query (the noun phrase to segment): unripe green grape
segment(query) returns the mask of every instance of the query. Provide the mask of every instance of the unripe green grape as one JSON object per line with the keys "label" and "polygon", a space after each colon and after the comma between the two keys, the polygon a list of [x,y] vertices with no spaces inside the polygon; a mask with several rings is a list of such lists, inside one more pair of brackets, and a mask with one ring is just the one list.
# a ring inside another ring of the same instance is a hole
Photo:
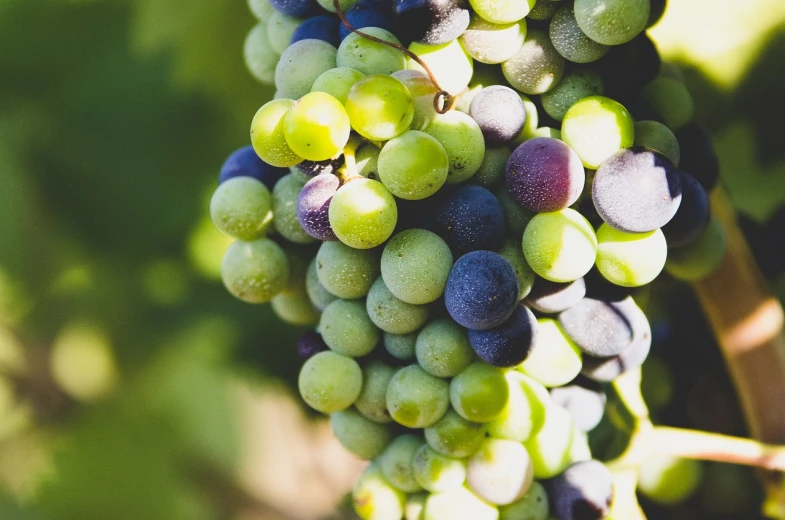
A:
{"label": "unripe green grape", "polygon": [[694,115],[694,101],[687,87],[677,79],[663,76],[658,76],[642,90],[641,96],[662,118],[666,125],[673,131],[677,131],[691,121]]}
{"label": "unripe green grape", "polygon": [[[341,9],[344,13],[350,9],[356,4],[358,0],[339,0],[339,5]],[[317,0],[321,7],[330,12],[336,13],[333,0]]]}
{"label": "unripe green grape", "polygon": [[[473,74],[473,60],[457,39],[449,43],[440,45],[426,45],[414,42],[409,45],[409,50],[418,56],[430,68],[441,88],[453,95],[459,94],[468,86]],[[406,68],[425,72],[422,66],[413,59],[408,58]]]}
{"label": "unripe green grape", "polygon": [[588,273],[596,260],[597,240],[594,230],[588,220],[575,210],[568,208],[555,212],[537,214],[528,223],[523,234],[523,252],[530,267],[540,276],[548,280],[561,283],[574,281]]}
{"label": "unripe green grape", "polygon": [[541,483],[534,481],[527,494],[521,499],[511,504],[499,508],[499,520],[548,520],[549,504],[547,493]]}
{"label": "unripe green grape", "polygon": [[276,315],[281,320],[292,325],[301,326],[314,325],[319,322],[320,314],[311,301],[303,284],[303,286],[295,290],[286,290],[276,295],[271,302],[271,306]]}
{"label": "unripe green grape", "polygon": [[391,355],[397,359],[408,361],[415,359],[416,340],[418,335],[417,331],[412,333],[399,335],[386,333],[385,332],[383,341],[385,348]]}
{"label": "unripe green grape", "polygon": [[301,177],[290,173],[279,180],[275,185],[272,192],[272,201],[275,230],[287,240],[294,243],[301,244],[313,243],[317,240],[310,236],[302,227],[297,216],[297,198],[305,183]]}
{"label": "unripe green grape", "polygon": [[547,387],[554,387],[561,386],[569,382],[579,374],[582,367],[582,354],[578,346],[566,335],[557,321],[549,318],[540,318],[538,322],[537,333],[530,353],[526,360],[518,367],[521,372]]}
{"label": "unripe green grape", "polygon": [[294,153],[286,142],[284,134],[284,117],[294,103],[291,99],[282,98],[271,101],[262,106],[255,115],[252,122],[250,132],[251,142],[257,154],[264,162],[277,167],[286,167],[295,166],[303,160]]}
{"label": "unripe green grape", "polygon": [[356,482],[352,492],[353,506],[356,513],[362,520],[399,520],[403,517],[406,495],[390,484],[384,477],[378,464],[374,463],[367,467]]}
{"label": "unripe green grape", "polygon": [[366,308],[369,316],[375,325],[385,332],[396,334],[404,334],[414,332],[424,325],[428,318],[429,308],[424,305],[416,305],[404,302],[393,295],[385,285],[383,279],[379,277],[369,291],[366,302]]}
{"label": "unripe green grape", "polygon": [[501,414],[509,399],[509,390],[504,371],[482,362],[477,362],[470,365],[454,378],[450,384],[450,402],[457,413],[469,421],[485,423],[493,420]]}
{"label": "unripe green grape", "polygon": [[425,489],[433,493],[444,492],[460,487],[466,479],[466,464],[463,460],[446,457],[436,452],[428,445],[424,443],[415,454],[413,465],[415,480]]}
{"label": "unripe green grape", "polygon": [[290,45],[292,36],[297,27],[302,23],[302,19],[291,17],[274,9],[267,19],[267,31],[269,42],[274,51],[280,56]]}
{"label": "unripe green grape", "polygon": [[318,279],[327,291],[338,297],[346,299],[353,299],[365,297],[379,274],[378,256],[374,251],[354,249],[340,242],[324,242],[320,247],[316,257],[316,268]]}
{"label": "unripe green grape", "polygon": [[410,229],[396,234],[385,247],[381,259],[381,273],[388,288],[398,298],[409,303],[422,304],[430,303],[438,299],[444,292],[453,262],[452,253],[444,240],[433,232],[421,229]]}
{"label": "unripe green grape", "polygon": [[483,19],[478,14],[473,14],[469,25],[459,39],[468,53],[477,61],[488,64],[498,64],[504,62],[517,52],[523,44],[526,35],[527,27],[525,19],[514,22],[502,24],[493,23]]}
{"label": "unripe green grape", "polygon": [[485,153],[485,142],[482,131],[476,121],[463,112],[453,110],[443,114],[437,115],[431,124],[424,131],[435,138],[443,146],[449,161],[449,169],[446,182],[450,185],[463,182],[474,176],[482,163]]}
{"label": "unripe green grape", "polygon": [[558,9],[563,5],[561,0],[537,0],[536,3],[527,16],[528,20],[545,21],[551,19]]}
{"label": "unripe green grape", "polygon": [[495,505],[507,505],[525,496],[532,484],[534,478],[531,460],[526,450],[519,442],[495,439],[486,439],[480,446],[476,453],[469,458],[467,466],[467,483],[469,488],[479,497]]}
{"label": "unripe green grape", "polygon": [[436,423],[445,413],[449,407],[450,401],[450,395],[449,385],[445,380],[432,376],[415,364],[401,369],[394,375],[387,388],[387,407],[394,420],[404,426],[411,428],[426,428]]}
{"label": "unripe green grape", "polygon": [[474,359],[474,353],[465,330],[450,319],[442,319],[430,323],[421,330],[417,338],[416,347],[416,354],[418,363],[425,371],[434,376],[446,378],[455,376],[467,367]]}
{"label": "unripe green grape", "polygon": [[352,408],[333,413],[330,417],[330,424],[334,435],[345,449],[358,458],[364,460],[371,460],[380,455],[390,441],[392,436],[390,430],[385,426],[369,420]]}
{"label": "unripe green grape", "polygon": [[378,161],[379,176],[384,186],[394,195],[405,200],[420,200],[431,196],[443,186],[448,176],[449,166],[449,159],[446,151],[437,139],[423,132],[411,130],[387,142],[382,149]]}
{"label": "unripe green grape", "polygon": [[678,167],[680,160],[680,146],[678,141],[673,132],[665,125],[657,121],[640,121],[635,123],[635,146],[642,146],[658,152],[668,158],[674,165]]}
{"label": "unripe green grape", "polygon": [[686,83],[685,77],[683,71],[675,64],[670,62],[662,61],[660,67],[659,76],[665,77],[669,77],[677,80],[683,83]]}
{"label": "unripe green grape", "polygon": [[673,506],[687,500],[697,489],[702,479],[703,473],[701,463],[698,461],[662,455],[645,459],[638,469],[638,488],[642,495],[661,505]]}
{"label": "unripe green grape", "polygon": [[351,130],[349,118],[342,104],[336,99],[330,95],[322,92],[313,92],[305,95],[294,104],[285,117],[284,122],[284,132],[286,140],[292,150],[302,158],[313,161],[322,161],[338,156],[347,144]]}
{"label": "unripe green grape", "polygon": [[543,107],[548,114],[557,121],[562,121],[570,108],[581,99],[591,96],[602,95],[604,91],[603,81],[598,73],[591,69],[577,69],[563,78],[561,82],[550,91],[542,95],[541,99]]}
{"label": "unripe green grape", "polygon": [[327,290],[318,278],[316,258],[310,264],[307,271],[305,285],[308,296],[315,308],[321,311],[334,300],[339,298]]}
{"label": "unripe green grape", "polygon": [[414,115],[410,127],[413,130],[418,130],[422,131],[429,126],[437,114],[434,105],[434,99],[438,90],[425,73],[415,70],[400,70],[392,74],[393,77],[399,80],[405,85],[412,97],[414,106]]}
{"label": "unripe green grape", "polygon": [[445,456],[455,458],[465,458],[471,456],[478,448],[485,437],[485,424],[468,421],[451,409],[436,423],[424,430],[425,438],[432,450]]}
{"label": "unripe green grape", "polygon": [[273,13],[274,9],[268,0],[248,0],[249,8],[256,18],[261,21],[266,21],[270,16]]}
{"label": "unripe green grape", "polygon": [[224,182],[218,187],[211,198],[210,207],[210,215],[215,226],[224,233],[234,238],[245,240],[251,240],[264,234],[272,219],[272,200],[269,190],[261,182],[249,177],[235,177]]}
{"label": "unripe green grape", "polygon": [[[406,56],[399,50],[367,39],[355,33],[351,33],[340,44],[337,54],[337,66],[351,68],[359,71],[366,75],[372,75],[376,74],[389,75],[396,71],[406,69]],[[387,30],[376,27],[364,27],[362,32],[387,42],[401,45],[400,40]]]}
{"label": "unripe green grape", "polygon": [[500,415],[494,420],[487,424],[488,435],[493,438],[523,442],[539,431],[544,424],[547,407],[550,405],[550,396],[544,386],[516,371],[509,371],[505,376],[509,386],[510,396],[507,404]]}
{"label": "unripe green grape", "polygon": [[244,43],[244,57],[246,66],[249,71],[254,77],[263,83],[270,85],[274,85],[275,69],[279,59],[279,55],[274,51],[269,42],[266,22],[261,22],[252,29],[247,36]]}
{"label": "unripe green grape", "polygon": [[405,509],[405,520],[423,520],[424,511],[425,505],[429,495],[428,493],[418,493],[407,497]]}
{"label": "unripe green grape", "polygon": [[221,263],[221,274],[224,285],[233,296],[248,303],[264,303],[269,301],[286,287],[289,276],[289,269],[285,252],[274,241],[265,238],[252,241],[238,241],[232,244],[226,252]]}
{"label": "unripe green grape", "polygon": [[373,144],[367,143],[359,148],[355,154],[355,166],[358,174],[363,177],[379,181],[378,168],[378,159],[381,151],[380,148]]}
{"label": "unripe green grape", "polygon": [[470,0],[471,6],[476,13],[484,19],[490,22],[498,24],[512,23],[520,20],[527,16],[536,3],[536,0]]}
{"label": "unripe green grape", "polygon": [[545,424],[539,432],[523,443],[532,461],[535,478],[540,479],[552,478],[563,472],[571,463],[576,462],[576,458],[583,458],[586,454],[584,449],[575,449],[575,444],[585,444],[585,440],[580,437],[572,419],[566,410],[558,406],[550,406],[547,412]]}
{"label": "unripe green grape", "polygon": [[514,239],[507,239],[498,253],[503,257],[509,261],[515,271],[516,275],[518,279],[520,288],[519,299],[525,298],[530,292],[534,284],[535,274],[526,261],[518,241]]}
{"label": "unripe green grape", "polygon": [[424,444],[423,439],[418,436],[407,434],[398,437],[391,442],[380,456],[378,462],[384,477],[394,486],[405,493],[415,493],[423,490],[422,486],[417,482],[414,472],[414,459],[418,451]]}
{"label": "unripe green grape", "polygon": [[675,278],[684,281],[695,282],[707,277],[719,267],[725,256],[727,245],[726,233],[722,225],[716,218],[712,217],[704,231],[693,242],[679,248],[670,250],[665,266],[666,271]]}
{"label": "unripe green grape", "polygon": [[311,88],[311,92],[323,92],[329,94],[345,105],[350,89],[359,81],[366,76],[362,73],[351,68],[339,67],[324,72],[315,80]]}
{"label": "unripe green grape", "polygon": [[506,168],[506,164],[511,154],[508,146],[504,146],[497,148],[490,147],[486,148],[483,159],[476,173],[472,178],[472,182],[488,189],[493,190],[501,185],[505,182]]}
{"label": "unripe green grape", "polygon": [[563,139],[578,155],[586,168],[596,169],[608,158],[623,148],[628,148],[633,145],[635,136],[634,121],[632,117],[624,106],[609,98],[601,96],[590,96],[579,101],[570,108],[564,118],[561,131]]}
{"label": "unripe green grape", "polygon": [[375,74],[367,77],[357,82],[349,91],[346,103],[346,109],[353,129],[365,138],[376,141],[386,141],[400,135],[409,129],[414,116],[414,104],[411,94],[402,82],[393,77]]}
{"label": "unripe green grape", "polygon": [[368,419],[381,424],[392,422],[392,419],[386,407],[386,390],[389,382],[397,370],[379,361],[372,361],[363,368],[363,383],[361,392],[354,404],[358,411]]}
{"label": "unripe green grape", "polygon": [[599,243],[596,262],[597,267],[602,275],[614,284],[626,287],[638,287],[648,284],[657,277],[665,265],[668,252],[667,243],[661,229],[646,233],[627,233],[614,229],[606,223],[598,229],[597,238]]}
{"label": "unripe green grape", "polygon": [[357,362],[349,357],[343,356],[331,351],[325,351],[317,354],[307,360],[301,369],[298,380],[298,385],[301,396],[310,407],[320,412],[328,414],[343,410],[351,406],[360,394],[362,385],[362,371]]}
{"label": "unripe green grape", "polygon": [[330,44],[321,40],[311,39],[305,39],[290,45],[283,53],[276,67],[275,76],[275,85],[281,94],[292,99],[297,99],[309,93],[316,79],[323,73],[336,67],[336,56],[337,50]]}
{"label": "unripe green grape", "polygon": [[528,95],[539,95],[549,91],[557,85],[561,79],[565,69],[565,60],[554,48],[547,33],[542,31],[530,31],[523,45],[516,54],[502,64],[502,71],[508,82],[516,89]]}
{"label": "unripe green grape", "polygon": [[431,494],[426,501],[423,520],[498,520],[498,509],[479,498],[465,487],[460,487],[447,492]]}
{"label": "unripe green grape", "polygon": [[525,229],[529,222],[536,214],[525,209],[516,202],[506,185],[498,188],[494,193],[502,207],[505,221],[505,228],[508,236],[516,240],[522,237]]}
{"label": "unripe green grape", "polygon": [[607,53],[610,47],[594,41],[583,33],[575,17],[575,13],[572,5],[567,4],[554,15],[549,26],[549,34],[552,42],[557,51],[565,58],[570,61],[583,64],[597,61]]}
{"label": "unripe green grape", "polygon": [[331,227],[340,241],[351,247],[359,249],[368,249],[381,245],[391,236],[397,223],[398,213],[396,202],[389,190],[380,182],[369,179],[353,179],[342,186],[333,197],[329,209],[329,219]]}
{"label": "unripe green grape", "polygon": [[606,45],[620,45],[630,41],[645,30],[648,23],[651,5],[649,0],[575,0],[575,17],[580,28],[588,37],[597,42]]}
{"label": "unripe green grape", "polygon": [[343,355],[351,357],[361,357],[370,353],[379,341],[381,337],[381,333],[368,316],[365,307],[364,302],[356,300],[336,300],[326,307],[321,316],[319,327],[323,340],[331,350]]}

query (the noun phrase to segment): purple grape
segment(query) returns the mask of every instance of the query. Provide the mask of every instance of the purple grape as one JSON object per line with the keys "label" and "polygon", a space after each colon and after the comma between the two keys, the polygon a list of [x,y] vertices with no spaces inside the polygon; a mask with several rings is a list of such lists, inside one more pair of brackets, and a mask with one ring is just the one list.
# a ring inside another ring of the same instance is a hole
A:
{"label": "purple grape", "polygon": [[590,298],[585,298],[559,315],[559,322],[566,335],[572,339],[583,352],[591,356],[605,358],[615,356],[631,347],[634,339],[634,333],[633,324],[646,319],[642,312],[630,296],[619,302],[606,301]]}
{"label": "purple grape", "polygon": [[243,176],[251,177],[256,179],[263,183],[271,191],[278,180],[289,173],[289,168],[280,168],[269,165],[259,158],[252,146],[246,146],[235,151],[228,157],[221,168],[218,180],[220,184],[232,178]]}
{"label": "purple grape", "polygon": [[586,285],[583,277],[573,282],[561,283],[553,282],[537,276],[531,291],[525,300],[528,305],[540,312],[547,314],[554,314],[559,313],[568,309],[579,302],[586,295]]}
{"label": "purple grape", "polygon": [[[359,0],[353,7],[346,11],[345,15],[350,24],[354,28],[358,30],[368,27],[378,27],[390,31],[394,30],[394,24],[391,16],[385,12],[384,7],[381,3],[367,0]],[[347,37],[350,33],[344,24],[340,24],[339,31],[339,36],[341,41]]]}
{"label": "purple grape", "polygon": [[323,351],[328,350],[328,347],[318,332],[312,331],[303,332],[298,339],[298,353],[299,357],[305,360]]}
{"label": "purple grape", "polygon": [[707,226],[710,219],[710,204],[707,192],[697,179],[687,173],[681,172],[682,201],[674,217],[662,229],[668,244],[669,248],[681,247],[695,240]]}
{"label": "purple grape", "polygon": [[537,321],[533,313],[525,305],[518,305],[510,318],[500,325],[490,330],[469,330],[469,340],[474,350],[481,359],[493,366],[504,368],[517,366],[527,358],[531,349],[536,332]]}
{"label": "purple grape", "polygon": [[613,497],[613,478],[611,473],[605,465],[595,459],[573,463],[560,475],[545,483],[551,511],[557,520],[599,520],[607,517],[610,513],[610,508]]}
{"label": "purple grape", "polygon": [[333,241],[338,240],[329,222],[329,208],[332,198],[340,187],[340,180],[335,175],[323,174],[313,178],[306,183],[297,198],[297,215],[299,223],[309,235],[323,241]]}
{"label": "purple grape", "polygon": [[530,139],[517,147],[508,160],[506,174],[508,188],[519,205],[530,211],[539,212],[549,212],[558,211],[575,203],[581,194],[585,183],[585,172],[580,158],[568,145],[558,139],[546,137]]}
{"label": "purple grape", "polygon": [[505,236],[505,224],[503,208],[497,198],[488,190],[476,185],[465,184],[439,198],[429,226],[430,230],[440,235],[450,247],[456,257],[471,251],[483,250],[497,250],[502,246]]}
{"label": "purple grape", "polygon": [[472,100],[469,111],[470,116],[478,123],[488,145],[499,145],[508,143],[519,135],[526,122],[526,110],[519,94],[508,87],[499,85],[495,85],[482,89]]}

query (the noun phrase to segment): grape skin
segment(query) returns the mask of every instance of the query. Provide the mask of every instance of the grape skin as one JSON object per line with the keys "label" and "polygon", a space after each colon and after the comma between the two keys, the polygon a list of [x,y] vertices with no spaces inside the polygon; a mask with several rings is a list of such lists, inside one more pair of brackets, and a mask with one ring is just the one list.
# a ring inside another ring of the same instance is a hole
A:
{"label": "grape skin", "polygon": [[249,177],[236,177],[221,184],[212,196],[210,203],[210,215],[215,226],[221,231],[228,235],[238,239],[251,240],[260,236],[264,233],[272,220],[272,199],[269,191],[261,182]]}
{"label": "grape skin", "polygon": [[375,422],[371,421],[353,409],[351,408],[330,414],[330,424],[334,435],[345,449],[361,460],[371,460],[380,455],[391,439],[391,434],[388,428]]}
{"label": "grape skin", "polygon": [[370,289],[366,301],[367,312],[374,324],[385,332],[396,334],[406,334],[416,331],[424,325],[429,315],[429,308],[424,305],[416,305],[405,302],[395,297],[386,286],[383,280],[380,276]]}
{"label": "grape skin", "polygon": [[290,99],[275,99],[262,106],[255,115],[251,124],[250,134],[253,147],[260,158],[265,162],[276,167],[288,167],[297,165],[303,160],[294,153],[286,142],[284,131],[284,118],[289,109],[294,105],[294,101]]}
{"label": "grape skin", "polygon": [[336,300],[327,306],[321,316],[319,327],[325,343],[334,351],[340,354],[351,357],[361,357],[370,353],[375,347],[381,338],[381,333],[369,317],[365,307],[364,302],[356,300]]}
{"label": "grape skin", "polygon": [[248,242],[240,241],[233,243],[225,253],[221,266],[221,274],[223,282],[228,291],[237,298],[249,303],[264,303],[269,301],[287,286],[289,275],[289,265],[284,251],[274,242],[265,238]]}
{"label": "grape skin", "polygon": [[385,242],[392,234],[397,223],[398,213],[396,202],[388,190],[380,182],[368,179],[358,178],[345,183],[334,196],[329,209],[330,224],[340,241],[356,249],[370,249],[378,246]]}
{"label": "grape skin", "polygon": [[275,84],[281,96],[293,99],[297,99],[309,93],[316,79],[323,73],[336,67],[336,48],[324,41],[312,39],[307,39],[292,44],[282,54],[275,71]]}
{"label": "grape skin", "polygon": [[410,229],[397,234],[385,246],[381,260],[381,272],[385,283],[392,293],[405,302],[416,304],[426,304],[435,301],[443,294],[453,263],[453,257],[447,244],[437,234],[421,229]]}
{"label": "grape skin", "polygon": [[362,372],[357,362],[352,359],[330,351],[326,351],[317,354],[306,361],[299,374],[298,383],[300,393],[306,403],[312,408],[323,413],[333,413],[348,408],[357,398],[360,394],[362,383]]}

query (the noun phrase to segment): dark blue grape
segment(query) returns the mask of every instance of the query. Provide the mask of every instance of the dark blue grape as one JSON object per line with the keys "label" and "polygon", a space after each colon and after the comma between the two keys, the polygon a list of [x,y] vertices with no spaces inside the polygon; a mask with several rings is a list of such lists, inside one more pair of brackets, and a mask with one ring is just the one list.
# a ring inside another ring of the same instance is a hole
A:
{"label": "dark blue grape", "polygon": [[428,45],[439,45],[448,43],[458,38],[466,29],[470,22],[470,13],[464,0],[395,0],[395,7],[397,18],[397,31],[406,41],[414,41]]}
{"label": "dark blue grape", "polygon": [[[345,15],[350,24],[357,30],[367,27],[378,27],[392,32],[394,29],[394,23],[391,15],[386,12],[381,3],[368,0],[361,0],[351,8],[346,11]],[[339,36],[341,41],[351,33],[344,24],[340,24],[339,31]]]}
{"label": "dark blue grape", "polygon": [[551,512],[557,520],[598,520],[608,517],[613,496],[613,477],[608,468],[600,462],[595,460],[575,462],[560,475],[544,483],[548,495]]}
{"label": "dark blue grape", "polygon": [[692,175],[681,172],[682,201],[677,212],[668,224],[662,227],[662,231],[667,241],[669,248],[679,247],[687,244],[695,240],[707,226],[710,219],[710,204],[708,195],[702,185]]}
{"label": "dark blue grape", "polygon": [[621,100],[626,102],[628,98],[635,95],[659,74],[661,61],[658,51],[652,40],[644,32],[628,43],[612,47],[606,55],[595,63],[602,77],[606,96]]}
{"label": "dark blue grape", "polygon": [[689,123],[675,133],[679,143],[681,156],[679,165],[680,169],[695,177],[708,192],[716,185],[719,175],[719,163],[710,137],[707,132],[695,123]]}
{"label": "dark blue grape", "polygon": [[307,359],[323,351],[328,350],[328,347],[322,338],[321,334],[315,331],[307,331],[302,333],[298,339],[298,354],[300,358]]}
{"label": "dark blue grape", "polygon": [[505,223],[503,209],[497,198],[487,189],[474,185],[465,184],[448,193],[438,202],[428,227],[444,239],[456,257],[471,251],[482,250],[497,250],[502,246],[505,236]]}
{"label": "dark blue grape", "polygon": [[467,328],[477,330],[487,330],[498,326],[505,322],[514,312],[518,300],[519,284],[514,269],[510,263],[499,254],[488,251],[474,251],[459,258],[452,269],[447,283],[444,297],[447,310],[454,321]]}
{"label": "dark blue grape", "polygon": [[663,16],[667,6],[667,0],[651,0],[650,15],[649,20],[647,24],[647,28],[651,27],[658,23]]}
{"label": "dark blue grape", "polygon": [[317,8],[317,4],[315,0],[269,0],[273,8],[286,15],[293,17],[304,17],[308,15]]}
{"label": "dark blue grape", "polygon": [[646,319],[642,312],[630,296],[620,302],[606,301],[590,298],[585,298],[559,315],[559,322],[567,336],[571,338],[585,354],[596,357],[606,358],[618,355],[632,346],[634,339],[634,324]]}
{"label": "dark blue grape", "polygon": [[525,300],[528,305],[540,312],[547,314],[554,314],[559,313],[568,309],[579,302],[586,295],[586,285],[583,277],[573,282],[563,283],[553,282],[537,276],[531,291],[527,296]]}
{"label": "dark blue grape", "polygon": [[469,340],[474,350],[480,358],[491,365],[504,368],[517,366],[527,358],[531,349],[536,332],[537,321],[533,313],[525,305],[518,305],[509,319],[497,327],[487,330],[469,330]]}
{"label": "dark blue grape", "polygon": [[593,430],[603,418],[607,397],[601,384],[580,376],[566,386],[552,389],[550,393],[552,403],[567,410],[578,428],[586,433]]}
{"label": "dark blue grape", "polygon": [[254,150],[252,146],[246,146],[235,151],[227,158],[221,168],[218,181],[220,184],[232,178],[244,176],[255,178],[261,182],[270,190],[272,190],[276,182],[281,178],[290,172],[288,168],[280,168],[269,165],[260,159]]}
{"label": "dark blue grape", "polygon": [[340,45],[339,34],[339,29],[340,21],[336,16],[322,15],[309,18],[302,22],[295,30],[291,39],[290,44],[307,39],[315,39],[324,41],[336,47]]}
{"label": "dark blue grape", "polygon": [[311,236],[323,241],[333,241],[338,240],[329,222],[329,208],[332,198],[340,187],[340,180],[336,176],[328,174],[319,175],[308,181],[302,189],[297,199],[297,216],[301,226]]}
{"label": "dark blue grape", "polygon": [[495,85],[482,89],[473,99],[470,105],[469,114],[479,125],[488,145],[499,145],[508,143],[519,135],[526,122],[526,111],[520,95],[509,87],[499,85]]}
{"label": "dark blue grape", "polygon": [[652,339],[651,328],[648,320],[642,313],[633,324],[634,338],[631,346],[620,354],[609,358],[600,358],[589,356],[584,356],[581,374],[597,382],[607,383],[612,381],[622,374],[643,364],[650,352]]}
{"label": "dark blue grape", "polygon": [[337,174],[337,172],[343,163],[342,155],[340,157],[333,159],[329,159],[322,161],[314,161],[304,160],[295,167],[306,175],[312,177],[323,174]]}

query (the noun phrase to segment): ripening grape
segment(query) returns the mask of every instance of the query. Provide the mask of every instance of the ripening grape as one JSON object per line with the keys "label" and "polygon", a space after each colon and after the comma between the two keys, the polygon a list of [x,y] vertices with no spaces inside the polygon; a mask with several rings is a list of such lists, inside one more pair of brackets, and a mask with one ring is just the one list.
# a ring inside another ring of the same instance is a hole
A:
{"label": "ripening grape", "polygon": [[411,95],[414,105],[414,115],[410,127],[413,130],[418,130],[423,131],[428,127],[437,115],[434,105],[434,98],[438,91],[427,75],[420,71],[407,69],[394,72],[391,77],[398,79],[404,84]]}
{"label": "ripening grape", "polygon": [[445,492],[460,487],[466,479],[466,464],[464,460],[447,457],[436,452],[425,443],[418,450],[413,461],[414,476],[420,486],[431,493]]}
{"label": "ripening grape", "polygon": [[461,519],[484,520],[498,520],[498,511],[496,507],[482,500],[465,487],[459,487],[446,492],[431,494],[426,501],[423,520],[450,520]]}
{"label": "ripening grape", "polygon": [[278,181],[272,191],[272,206],[275,230],[287,240],[299,244],[307,244],[316,241],[301,225],[297,212],[297,204],[298,198],[308,179],[307,177],[291,173],[285,176]]}
{"label": "ripening grape", "polygon": [[509,389],[509,400],[500,415],[486,425],[489,438],[504,439],[519,442],[523,442],[541,430],[545,422],[546,411],[550,405],[550,399],[547,389],[539,383],[517,371],[510,371],[505,374]]}
{"label": "ripening grape", "polygon": [[643,313],[629,296],[619,301],[612,301],[587,297],[581,300],[560,314],[558,318],[559,324],[564,332],[587,355],[604,358],[612,357],[621,353],[631,347],[635,339],[635,330],[634,325],[638,319],[645,319]]}
{"label": "ripening grape", "polygon": [[455,2],[439,0],[400,0],[395,3],[395,11],[398,29],[407,39],[425,44],[436,45],[450,42],[458,38],[468,25],[470,16],[466,5]]}

